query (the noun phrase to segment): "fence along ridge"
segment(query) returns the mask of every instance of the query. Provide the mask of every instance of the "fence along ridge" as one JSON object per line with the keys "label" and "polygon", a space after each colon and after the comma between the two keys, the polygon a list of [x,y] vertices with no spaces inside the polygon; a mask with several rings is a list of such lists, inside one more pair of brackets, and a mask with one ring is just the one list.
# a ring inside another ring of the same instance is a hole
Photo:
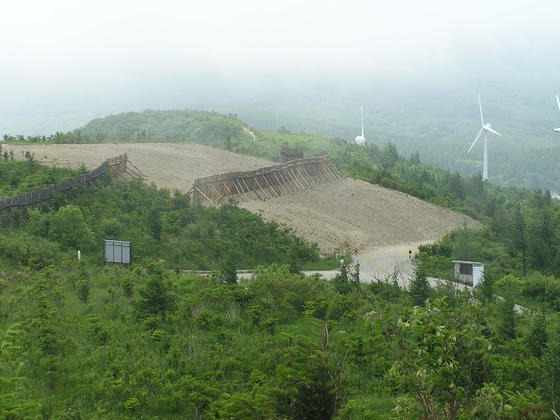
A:
{"label": "fence along ridge", "polygon": [[[0,200],[0,213],[7,212],[17,209],[29,209],[35,207],[61,193],[65,193],[77,186],[85,186],[90,185],[94,181],[108,173],[120,176],[127,180],[131,177],[140,177],[144,175],[128,161],[127,153],[108,159],[95,169],[85,174],[76,176],[65,180],[51,187],[47,187],[5,199]],[[130,168],[130,164],[134,169]]]}
{"label": "fence along ridge", "polygon": [[295,159],[284,163],[249,171],[229,172],[196,179],[191,190],[195,200],[209,201],[215,208],[224,198],[233,197],[241,201],[250,200],[263,200],[307,189],[316,184],[333,181],[342,178],[329,156],[320,156],[322,157]]}

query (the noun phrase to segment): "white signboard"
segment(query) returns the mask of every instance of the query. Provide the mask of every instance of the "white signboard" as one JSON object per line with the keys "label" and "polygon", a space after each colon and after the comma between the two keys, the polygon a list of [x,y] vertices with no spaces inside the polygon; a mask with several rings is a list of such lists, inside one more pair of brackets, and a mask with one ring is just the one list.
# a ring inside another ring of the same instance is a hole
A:
{"label": "white signboard", "polygon": [[104,240],[104,261],[111,263],[116,263],[131,264],[131,243],[122,241],[110,240]]}

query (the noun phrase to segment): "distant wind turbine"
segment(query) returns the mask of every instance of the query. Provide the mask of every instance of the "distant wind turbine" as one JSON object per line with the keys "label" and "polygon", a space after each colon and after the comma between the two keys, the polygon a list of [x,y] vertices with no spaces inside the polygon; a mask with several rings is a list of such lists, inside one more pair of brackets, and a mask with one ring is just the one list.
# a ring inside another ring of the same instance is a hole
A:
{"label": "distant wind turbine", "polygon": [[361,136],[356,136],[355,139],[355,143],[359,145],[361,145],[365,143],[366,141],[366,139],[364,135],[364,131],[363,114],[363,106],[361,106]]}
{"label": "distant wind turbine", "polygon": [[[556,95],[556,98],[559,110],[560,110],[560,100],[559,95]],[[555,130],[553,131],[560,132],[560,128],[555,128],[557,129],[553,129]]]}
{"label": "distant wind turbine", "polygon": [[481,127],[478,133],[470,147],[467,153],[471,153],[470,152],[477,142],[484,131],[484,152],[483,169],[483,173],[482,177],[484,181],[488,179],[488,162],[487,141],[488,133],[492,133],[501,136],[501,134],[494,130],[491,124],[487,123],[486,125],[484,122],[483,113],[480,94],[479,95],[479,104],[481,123]]}

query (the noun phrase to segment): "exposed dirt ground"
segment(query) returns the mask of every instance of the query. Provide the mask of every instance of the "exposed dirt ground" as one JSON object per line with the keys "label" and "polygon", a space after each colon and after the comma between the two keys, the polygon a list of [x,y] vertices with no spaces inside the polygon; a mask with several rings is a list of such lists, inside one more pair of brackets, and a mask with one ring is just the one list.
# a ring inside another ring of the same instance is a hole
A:
{"label": "exposed dirt ground", "polygon": [[182,191],[188,191],[192,186],[194,179],[230,171],[252,170],[261,167],[273,165],[274,163],[264,159],[231,153],[217,149],[195,144],[181,144],[149,143],[147,144],[81,144],[12,146],[3,146],[5,151],[13,148],[15,159],[23,159],[23,154],[28,151],[34,154],[36,160],[48,164],[63,167],[79,168],[82,163],[89,169],[93,169],[100,165],[106,159],[127,152],[129,160],[147,176],[147,180],[159,186]]}
{"label": "exposed dirt ground", "polygon": [[255,212],[262,212],[263,217],[283,223],[291,227],[304,237],[317,242],[323,250],[330,251],[337,247],[342,249],[345,242],[353,249],[357,248],[360,254],[373,247],[401,244],[412,242],[437,240],[450,231],[463,226],[474,227],[480,226],[477,222],[466,216],[427,203],[409,195],[357,180],[345,179],[328,184],[315,185],[312,189],[265,201],[244,202],[241,206]]}
{"label": "exposed dirt ground", "polygon": [[[408,195],[356,180],[344,179],[333,183],[317,185],[308,190],[265,201],[253,201],[240,204],[244,208],[261,214],[267,219],[286,224],[309,241],[316,242],[325,253],[346,245],[352,249],[358,248],[361,255],[365,255],[375,247],[437,240],[449,231],[463,226],[478,227],[479,223],[468,217],[427,203]],[[34,153],[36,159],[44,163],[76,168],[82,164],[91,169],[97,167],[107,158],[126,152],[131,162],[144,172],[148,181],[162,187],[189,191],[195,178],[231,171],[250,170],[274,164],[267,160],[227,152],[199,145],[187,144],[159,144],[108,144],[4,146],[5,150],[14,149],[15,157],[21,159],[25,150]]]}

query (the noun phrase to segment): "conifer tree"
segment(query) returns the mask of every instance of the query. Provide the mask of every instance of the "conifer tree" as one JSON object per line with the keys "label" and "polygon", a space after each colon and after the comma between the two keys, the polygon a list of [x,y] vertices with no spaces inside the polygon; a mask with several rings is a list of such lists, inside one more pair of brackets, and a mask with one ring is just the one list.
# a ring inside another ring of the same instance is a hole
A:
{"label": "conifer tree", "polygon": [[560,337],[556,337],[548,343],[543,355],[544,377],[544,384],[543,391],[551,403],[552,408],[557,412],[560,408]]}
{"label": "conifer tree", "polygon": [[517,335],[516,330],[516,320],[515,316],[514,303],[511,298],[507,298],[499,305],[498,310],[498,333],[501,338],[505,340],[515,339]]}
{"label": "conifer tree", "polygon": [[421,265],[417,265],[414,269],[414,274],[410,282],[409,291],[412,297],[414,305],[420,306],[424,306],[426,300],[430,297],[431,293],[431,288],[427,279],[425,271]]}
{"label": "conifer tree", "polygon": [[238,280],[237,273],[237,268],[235,263],[232,258],[227,258],[221,265],[219,275],[219,280],[224,283],[229,284],[236,284]]}
{"label": "conifer tree", "polygon": [[161,236],[162,228],[162,224],[160,210],[158,206],[154,205],[150,210],[147,217],[147,224],[152,234],[152,237],[157,240],[160,240]]}
{"label": "conifer tree", "polygon": [[548,340],[548,336],[546,328],[546,322],[545,317],[543,312],[535,317],[532,327],[529,334],[526,339],[527,345],[533,355],[540,358],[542,356],[547,344]]}
{"label": "conifer tree", "polygon": [[513,249],[521,254],[522,260],[523,270],[523,274],[526,275],[526,257],[527,247],[525,227],[525,222],[520,206],[516,206],[513,212],[511,224],[511,238],[510,238]]}
{"label": "conifer tree", "polygon": [[494,279],[493,275],[486,270],[483,277],[482,281],[478,287],[480,291],[482,301],[486,303],[491,303],[494,299]]}
{"label": "conifer tree", "polygon": [[150,274],[150,277],[145,287],[139,290],[140,297],[135,304],[137,313],[140,318],[146,318],[152,316],[160,316],[165,319],[165,314],[171,307],[174,301],[170,285],[166,283],[162,269],[151,264],[148,270]]}
{"label": "conifer tree", "polygon": [[351,286],[349,282],[349,278],[348,269],[346,263],[342,261],[339,272],[336,275],[333,281],[335,288],[338,292],[342,294],[346,294],[350,292]]}

